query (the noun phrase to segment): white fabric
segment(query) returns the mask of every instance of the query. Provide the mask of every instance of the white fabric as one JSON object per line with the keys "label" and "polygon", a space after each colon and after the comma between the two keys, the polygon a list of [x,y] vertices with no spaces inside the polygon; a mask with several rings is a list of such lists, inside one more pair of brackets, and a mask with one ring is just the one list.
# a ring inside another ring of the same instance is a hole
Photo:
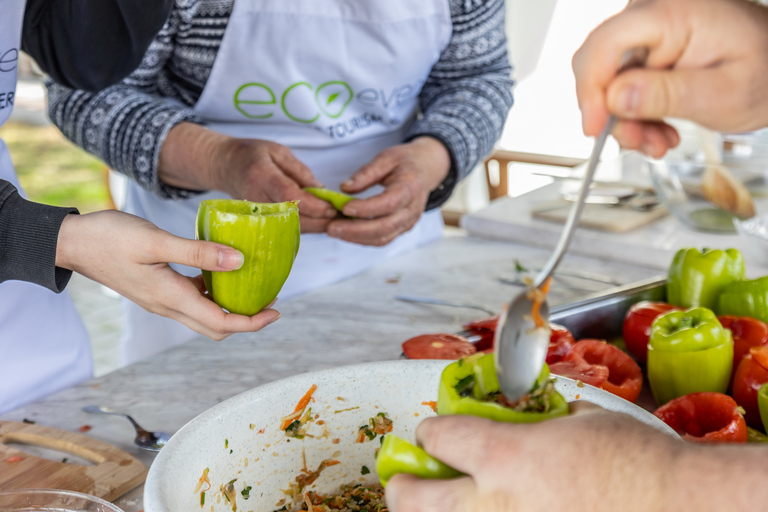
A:
{"label": "white fabric", "polygon": [[[195,109],[213,130],[235,137],[265,139],[288,146],[327,188],[339,190],[340,184],[383,149],[400,143],[417,115],[419,90],[451,37],[450,7],[447,0],[279,0],[237,0],[209,79]],[[425,213],[414,228],[383,248],[346,243],[321,234],[302,234],[300,252],[280,296],[283,300],[352,276],[388,259],[441,237],[443,226],[439,210]],[[178,236],[193,238],[196,210],[201,199],[226,196],[218,192],[182,201],[164,201],[134,184],[130,186],[126,210],[144,217]],[[129,304],[125,309],[129,330],[123,340],[122,363],[127,364],[185,341],[195,334],[188,330],[171,335],[163,320]],[[378,186],[362,194],[367,197],[381,192]],[[189,276],[200,272],[195,269],[180,269]]]}
{"label": "white fabric", "polygon": [[[56,294],[37,285],[24,282],[10,281],[0,284],[0,414],[91,378],[93,374],[91,352],[87,333],[67,293]],[[0,20],[0,108],[0,126],[9,118],[12,101],[7,99],[15,93],[18,53],[25,0],[4,0]],[[20,189],[6,145],[0,139],[0,179],[8,180]]]}

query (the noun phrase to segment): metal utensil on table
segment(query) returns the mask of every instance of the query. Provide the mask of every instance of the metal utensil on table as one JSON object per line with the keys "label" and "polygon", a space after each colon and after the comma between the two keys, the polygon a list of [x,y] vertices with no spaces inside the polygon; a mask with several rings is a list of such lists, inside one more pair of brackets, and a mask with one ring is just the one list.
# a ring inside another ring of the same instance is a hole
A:
{"label": "metal utensil on table", "polygon": [[472,303],[456,302],[447,301],[435,298],[421,296],[407,295],[396,295],[395,299],[405,302],[437,305],[462,308],[480,310],[490,315],[494,315],[497,313],[482,305]]}
{"label": "metal utensil on table", "polygon": [[136,431],[136,437],[134,441],[137,446],[143,449],[153,451],[158,451],[171,439],[171,434],[163,432],[154,432],[148,431],[143,428],[129,415],[115,411],[111,408],[91,405],[83,407],[82,410],[89,413],[120,416],[125,418],[132,424]]}

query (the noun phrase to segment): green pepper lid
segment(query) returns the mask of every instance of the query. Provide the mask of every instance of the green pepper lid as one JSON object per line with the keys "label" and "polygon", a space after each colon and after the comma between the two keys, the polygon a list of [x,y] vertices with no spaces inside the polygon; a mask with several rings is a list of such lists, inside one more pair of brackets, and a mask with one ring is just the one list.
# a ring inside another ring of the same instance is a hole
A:
{"label": "green pepper lid", "polygon": [[309,187],[305,187],[304,190],[315,196],[332,204],[335,209],[341,212],[344,206],[349,202],[355,199],[354,197],[338,191],[335,191],[323,188]]}

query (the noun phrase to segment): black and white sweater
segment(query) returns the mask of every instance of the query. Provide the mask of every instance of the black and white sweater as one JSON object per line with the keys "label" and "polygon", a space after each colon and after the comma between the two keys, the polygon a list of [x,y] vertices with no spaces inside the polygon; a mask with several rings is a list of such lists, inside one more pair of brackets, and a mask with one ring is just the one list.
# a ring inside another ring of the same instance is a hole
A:
{"label": "black and white sweater", "polygon": [[[139,68],[122,82],[95,94],[49,82],[49,115],[66,137],[164,199],[189,197],[196,192],[165,186],[158,178],[157,169],[161,147],[170,129],[178,123],[186,121],[204,124],[193,109],[207,81],[227,26],[234,0],[176,0],[168,21],[150,46]],[[450,42],[433,68],[420,94],[421,117],[411,128],[406,140],[423,135],[435,136],[446,145],[452,157],[452,171],[443,186],[431,196],[427,208],[433,208],[446,200],[456,183],[470,172],[479,160],[487,155],[500,135],[508,112],[512,104],[512,89],[504,28],[505,0],[450,0],[452,35]],[[175,104],[162,99],[176,100]]]}

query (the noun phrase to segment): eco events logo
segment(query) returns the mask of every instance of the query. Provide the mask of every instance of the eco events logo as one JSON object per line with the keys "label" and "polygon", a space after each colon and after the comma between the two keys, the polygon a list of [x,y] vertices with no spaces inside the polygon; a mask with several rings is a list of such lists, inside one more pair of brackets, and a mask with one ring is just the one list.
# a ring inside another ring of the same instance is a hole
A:
{"label": "eco events logo", "polygon": [[263,120],[271,118],[276,114],[281,113],[287,118],[295,122],[306,124],[313,124],[323,117],[333,121],[339,119],[354,100],[366,108],[381,108],[386,112],[392,107],[410,103],[419,93],[424,81],[411,84],[404,84],[385,89],[368,87],[356,93],[348,83],[338,80],[325,82],[315,87],[307,81],[295,82],[276,94],[273,88],[264,83],[254,82],[247,83],[239,87],[234,94],[233,100],[236,110],[248,119]]}

